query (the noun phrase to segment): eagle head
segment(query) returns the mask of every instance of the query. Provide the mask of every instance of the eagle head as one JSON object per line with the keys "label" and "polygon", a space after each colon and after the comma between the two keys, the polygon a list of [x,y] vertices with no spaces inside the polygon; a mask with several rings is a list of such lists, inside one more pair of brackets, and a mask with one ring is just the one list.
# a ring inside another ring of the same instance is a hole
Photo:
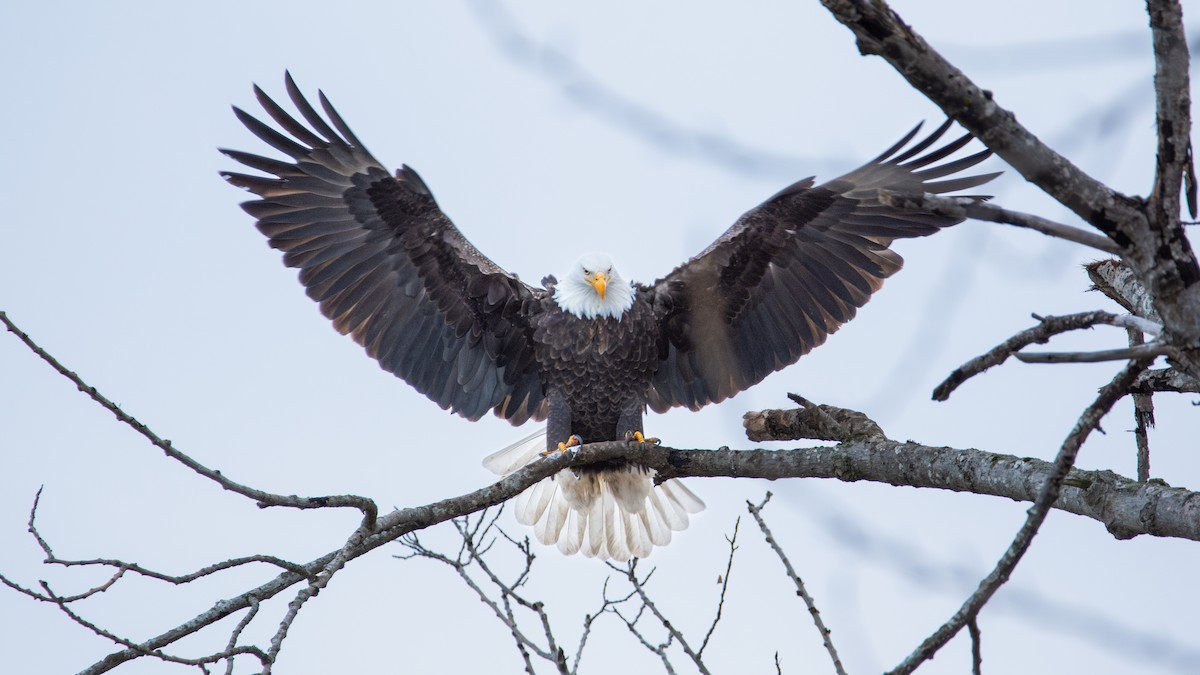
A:
{"label": "eagle head", "polygon": [[593,319],[600,317],[620,318],[632,305],[634,300],[634,289],[632,284],[622,278],[607,254],[599,253],[587,253],[580,257],[561,281],[555,287],[553,298],[561,308],[580,318]]}

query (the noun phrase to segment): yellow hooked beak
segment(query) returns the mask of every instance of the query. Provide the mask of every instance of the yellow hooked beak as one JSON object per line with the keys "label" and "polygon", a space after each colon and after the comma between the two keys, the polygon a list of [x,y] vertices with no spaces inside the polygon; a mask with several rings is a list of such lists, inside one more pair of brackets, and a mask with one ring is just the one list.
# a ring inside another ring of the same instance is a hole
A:
{"label": "yellow hooked beak", "polygon": [[604,300],[606,288],[608,281],[608,275],[603,272],[597,272],[587,281],[596,291],[599,295],[602,301]]}

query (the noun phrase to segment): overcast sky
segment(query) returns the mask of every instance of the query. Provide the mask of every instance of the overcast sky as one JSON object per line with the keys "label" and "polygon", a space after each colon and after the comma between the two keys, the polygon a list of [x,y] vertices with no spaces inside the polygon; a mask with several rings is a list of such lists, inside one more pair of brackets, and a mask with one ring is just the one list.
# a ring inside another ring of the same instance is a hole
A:
{"label": "overcast sky", "polygon": [[[607,250],[627,277],[648,282],[706,246],[743,212],[796,178],[831,178],[875,156],[920,120],[938,123],[942,114],[877,58],[861,58],[850,35],[815,2],[439,3],[322,3],[294,1],[243,3],[4,3],[0,8],[2,112],[0,309],[91,384],[196,459],[252,486],[290,494],[363,494],[385,507],[413,506],[471,491],[492,481],[480,458],[528,432],[488,417],[475,425],[442,412],[331,329],[238,206],[246,197],[216,175],[233,166],[216,147],[270,152],[234,119],[229,104],[255,109],[251,82],[282,98],[284,68],[310,93],[321,87],[381,162],[414,166],[467,237],[495,261],[530,281],[564,270],[583,250]],[[965,385],[947,404],[930,402],[930,391],[950,370],[1043,315],[1116,307],[1088,289],[1080,264],[1099,257],[1081,248],[992,224],[966,223],[937,236],[898,245],[907,265],[853,321],[803,361],[721,406],[646,418],[647,431],[675,447],[749,447],[739,423],[744,410],[787,406],[786,392],[867,412],[894,438],[1048,459],[1117,365],[1005,366]],[[174,574],[252,552],[306,561],[340,546],[356,515],[258,509],[167,460],[6,335],[0,343],[0,572],[29,587],[46,578],[64,595],[98,584],[98,572],[46,568],[25,524],[34,494],[43,485],[40,529],[63,558],[122,558]],[[1029,505],[984,497],[861,484],[690,480],[709,508],[645,564],[659,567],[652,589],[680,628],[701,636],[712,614],[734,522],[769,489],[778,494],[766,514],[814,596],[852,673],[892,667],[956,609],[1011,541]],[[930,3],[895,1],[903,18],[1049,143],[1117,190],[1143,195],[1151,183],[1154,154],[1151,46],[1142,3],[1088,0]],[[980,618],[988,672],[1199,672],[1200,545],[1142,537],[1118,543],[1096,521],[1053,513],[1020,568]],[[392,559],[398,545],[354,562],[299,616],[275,672],[519,672],[521,663],[507,633],[447,568]],[[818,636],[756,529],[743,522],[725,616],[709,651],[713,672],[773,672],[776,650],[787,673],[829,671]],[[120,635],[145,640],[274,575],[254,568],[182,589],[131,579],[78,609]],[[10,672],[74,672],[115,650],[50,607],[0,591],[0,649]],[[606,567],[548,550],[538,557],[532,594],[546,601],[562,640],[573,646],[584,614],[597,608]],[[1174,485],[1200,487],[1199,424],[1189,398],[1158,396],[1151,473]],[[1131,407],[1123,401],[1083,450],[1079,465],[1135,475]],[[591,672],[647,672],[658,663],[613,620],[599,626],[584,658]],[[1009,171],[989,187],[1004,206],[1067,222],[1078,221]],[[1125,332],[1104,327],[1052,343],[1062,349],[1118,347]],[[964,635],[921,672],[964,673],[971,663]],[[209,633],[171,649],[188,656],[222,649],[229,631]],[[283,604],[266,605],[249,638],[273,633]],[[143,660],[120,672],[163,672],[165,665]],[[453,546],[445,525],[428,533],[429,543]]]}

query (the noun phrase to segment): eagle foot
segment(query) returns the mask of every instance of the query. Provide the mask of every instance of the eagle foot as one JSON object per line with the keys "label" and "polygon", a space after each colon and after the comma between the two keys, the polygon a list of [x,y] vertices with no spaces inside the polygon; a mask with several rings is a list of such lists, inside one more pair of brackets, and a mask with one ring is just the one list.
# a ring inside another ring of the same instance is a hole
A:
{"label": "eagle foot", "polygon": [[559,442],[557,449],[553,449],[544,451],[540,454],[544,457],[556,454],[574,454],[578,452],[578,448],[583,445],[582,439],[579,435],[573,434],[568,438],[566,442]]}
{"label": "eagle foot", "polygon": [[656,446],[661,444],[661,440],[656,437],[645,437],[641,431],[634,431],[632,432],[626,432],[625,439],[628,442],[632,442],[648,444]]}

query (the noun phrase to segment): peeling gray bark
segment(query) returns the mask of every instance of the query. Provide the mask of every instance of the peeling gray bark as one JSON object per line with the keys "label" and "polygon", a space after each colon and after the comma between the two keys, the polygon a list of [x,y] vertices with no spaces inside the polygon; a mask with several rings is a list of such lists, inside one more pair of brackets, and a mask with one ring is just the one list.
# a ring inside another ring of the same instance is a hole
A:
{"label": "peeling gray bark", "polygon": [[[899,486],[931,488],[1003,497],[1017,501],[1033,501],[1051,473],[1054,464],[1043,460],[969,449],[930,446],[887,439],[865,439],[830,447],[819,447],[790,450],[651,450],[642,461],[659,469],[665,477],[698,476],[732,476],[774,479],[793,478],[832,478],[850,482],[863,480]],[[1117,539],[1127,539],[1142,534],[1200,540],[1200,494],[1155,480],[1141,483],[1110,471],[1071,470],[1054,508],[1097,520]]]}
{"label": "peeling gray bark", "polygon": [[[146,651],[162,648],[217,621],[309,580],[335,561],[349,562],[406,534],[501,503],[563,468],[623,457],[656,469],[662,477],[831,478],[849,482],[865,480],[899,486],[932,488],[1002,497],[1031,503],[1054,470],[1052,462],[970,449],[937,447],[880,438],[848,442],[837,446],[778,450],[680,449],[614,442],[585,445],[574,457],[553,456],[529,466],[492,485],[461,496],[421,506],[397,510],[378,518],[370,534],[355,533],[352,544],[302,565],[307,575],[289,571],[241,595],[218,602],[214,607],[187,622],[141,644]],[[1112,472],[1071,470],[1053,507],[1101,522],[1113,536],[1123,540],[1142,534],[1200,541],[1200,493],[1173,487],[1155,479],[1142,484]],[[83,673],[102,673],[143,654],[128,648],[109,655]]]}
{"label": "peeling gray bark", "polygon": [[1149,0],[1148,5],[1156,59],[1155,83],[1159,133],[1158,164],[1154,188],[1149,199],[1124,195],[1107,187],[1050,148],[1018,122],[1014,114],[997,103],[992,93],[979,87],[916,34],[885,1],[820,0],[835,18],[854,33],[861,53],[883,57],[908,82],[979,139],[1027,179],[1109,237],[1120,249],[1124,260],[1147,290],[1170,336],[1170,343],[1181,351],[1176,365],[1194,377],[1200,377],[1200,267],[1179,219],[1180,189],[1185,165],[1191,160],[1187,151],[1190,129],[1187,46],[1182,23],[1182,11],[1177,0]]}

